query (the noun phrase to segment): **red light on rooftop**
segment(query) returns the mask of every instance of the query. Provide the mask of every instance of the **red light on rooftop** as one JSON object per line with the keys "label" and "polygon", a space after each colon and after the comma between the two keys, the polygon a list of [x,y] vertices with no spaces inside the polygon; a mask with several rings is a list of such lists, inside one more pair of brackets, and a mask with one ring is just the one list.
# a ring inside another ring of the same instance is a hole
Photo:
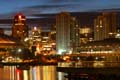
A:
{"label": "red light on rooftop", "polygon": [[21,20],[27,18],[21,13],[19,13],[15,15],[14,19],[20,19]]}
{"label": "red light on rooftop", "polygon": [[17,16],[19,17],[19,19],[23,18],[20,16],[22,15]]}

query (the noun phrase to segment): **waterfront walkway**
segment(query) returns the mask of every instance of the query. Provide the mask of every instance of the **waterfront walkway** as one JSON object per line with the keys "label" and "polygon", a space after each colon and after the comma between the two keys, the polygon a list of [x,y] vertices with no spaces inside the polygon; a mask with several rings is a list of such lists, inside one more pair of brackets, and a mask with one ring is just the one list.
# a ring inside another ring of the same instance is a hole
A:
{"label": "waterfront walkway", "polygon": [[59,72],[70,73],[80,73],[95,74],[109,74],[107,75],[112,74],[120,75],[120,62],[112,62],[98,61],[80,61],[78,62],[59,62],[57,67],[57,71]]}

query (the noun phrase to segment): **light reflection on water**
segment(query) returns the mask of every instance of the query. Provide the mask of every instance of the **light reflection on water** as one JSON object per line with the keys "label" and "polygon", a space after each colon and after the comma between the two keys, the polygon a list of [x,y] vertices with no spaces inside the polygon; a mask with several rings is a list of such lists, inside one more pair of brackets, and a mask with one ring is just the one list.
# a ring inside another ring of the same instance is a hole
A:
{"label": "light reflection on water", "polygon": [[[15,67],[17,66],[4,66],[4,68],[0,68],[0,80],[66,80],[61,77],[64,77],[62,73],[58,72],[60,73],[57,73],[56,68],[55,66],[37,66],[33,67],[31,66],[29,70],[22,70]],[[60,77],[57,77],[58,76]]]}
{"label": "light reflection on water", "polygon": [[58,72],[58,80],[69,80],[64,77],[66,74],[61,72]]}

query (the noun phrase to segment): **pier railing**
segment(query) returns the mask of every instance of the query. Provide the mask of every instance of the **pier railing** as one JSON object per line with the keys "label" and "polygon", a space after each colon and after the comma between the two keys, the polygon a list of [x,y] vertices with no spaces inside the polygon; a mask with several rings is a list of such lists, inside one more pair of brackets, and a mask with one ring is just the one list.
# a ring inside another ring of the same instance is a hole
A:
{"label": "pier railing", "polygon": [[115,62],[101,61],[81,61],[77,62],[58,62],[58,67],[72,67],[81,68],[79,67],[84,68],[84,67],[87,68],[93,68],[91,67],[96,68],[107,68],[110,67],[110,68],[114,67],[112,68],[116,67],[120,67],[120,62]]}

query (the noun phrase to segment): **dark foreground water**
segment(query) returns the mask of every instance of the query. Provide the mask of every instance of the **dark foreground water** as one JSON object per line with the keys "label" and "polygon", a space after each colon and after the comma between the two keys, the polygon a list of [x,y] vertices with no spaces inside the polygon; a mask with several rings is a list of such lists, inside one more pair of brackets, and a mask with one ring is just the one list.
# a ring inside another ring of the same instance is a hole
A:
{"label": "dark foreground water", "polygon": [[23,69],[16,68],[16,66],[5,66],[2,68],[0,68],[0,80],[66,80],[68,79],[64,79],[64,74],[60,72],[58,72],[56,71],[56,67],[54,66],[33,66],[35,67],[31,66],[30,69],[26,70],[21,70]]}
{"label": "dark foreground water", "polygon": [[[30,66],[29,69],[24,70],[16,67],[17,66],[5,66],[2,68],[0,68],[0,80],[120,80],[120,76],[112,75],[108,75],[106,76],[101,74],[97,75],[99,74],[89,75],[91,76],[87,75],[89,76],[83,75],[79,75],[79,72],[78,74],[74,74],[69,76],[70,75],[65,73],[59,72],[56,71],[56,66]],[[72,78],[69,78],[70,77]]]}

